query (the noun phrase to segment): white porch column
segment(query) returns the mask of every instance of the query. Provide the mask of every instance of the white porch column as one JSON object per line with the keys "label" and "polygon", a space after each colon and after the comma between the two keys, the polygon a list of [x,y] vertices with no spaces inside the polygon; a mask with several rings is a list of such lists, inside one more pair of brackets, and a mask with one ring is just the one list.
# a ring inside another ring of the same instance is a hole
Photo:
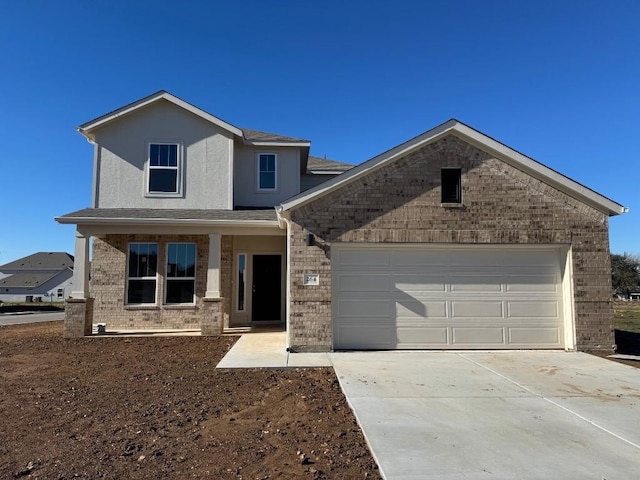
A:
{"label": "white porch column", "polygon": [[76,230],[75,238],[74,262],[73,279],[73,287],[69,297],[76,299],[86,299],[89,295],[89,237],[77,231]]}
{"label": "white porch column", "polygon": [[208,265],[207,280],[205,298],[220,298],[220,275],[221,253],[221,235],[218,233],[211,233],[209,236],[209,252]]}

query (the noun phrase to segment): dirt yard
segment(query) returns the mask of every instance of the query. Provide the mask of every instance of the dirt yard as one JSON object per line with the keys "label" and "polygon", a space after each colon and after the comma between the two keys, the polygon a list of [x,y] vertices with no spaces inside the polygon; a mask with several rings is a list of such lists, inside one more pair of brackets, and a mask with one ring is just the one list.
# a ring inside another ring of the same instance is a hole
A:
{"label": "dirt yard", "polygon": [[0,327],[0,478],[86,479],[105,478],[129,479],[192,478],[234,478],[257,479],[288,478],[380,478],[377,468],[331,369],[294,369],[215,370],[215,365],[235,341],[233,337],[107,338],[63,339],[61,322]]}

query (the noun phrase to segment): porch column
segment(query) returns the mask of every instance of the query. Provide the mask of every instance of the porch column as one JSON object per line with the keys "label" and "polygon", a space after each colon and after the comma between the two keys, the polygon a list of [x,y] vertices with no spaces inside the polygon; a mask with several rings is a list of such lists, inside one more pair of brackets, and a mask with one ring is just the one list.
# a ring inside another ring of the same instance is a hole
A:
{"label": "porch column", "polygon": [[73,285],[70,297],[74,299],[85,299],[89,297],[89,237],[76,230],[75,239],[74,261],[73,278]]}
{"label": "porch column", "polygon": [[209,236],[209,252],[208,265],[207,280],[205,298],[220,298],[220,275],[221,253],[221,235],[218,233],[211,233]]}

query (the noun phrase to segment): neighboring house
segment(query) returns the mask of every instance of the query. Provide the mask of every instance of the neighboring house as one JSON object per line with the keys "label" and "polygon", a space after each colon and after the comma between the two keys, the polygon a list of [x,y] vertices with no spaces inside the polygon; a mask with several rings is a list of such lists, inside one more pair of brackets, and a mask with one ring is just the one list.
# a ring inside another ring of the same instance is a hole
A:
{"label": "neighboring house", "polygon": [[70,295],[72,281],[74,260],[72,256],[64,252],[39,252],[0,266],[0,302],[19,302],[62,301]]}
{"label": "neighboring house", "polygon": [[[203,334],[216,334],[236,326],[283,325],[291,351],[325,351],[333,349],[433,349],[500,348],[609,349],[613,343],[608,217],[626,212],[626,208],[454,119],[354,167],[309,156],[310,141],[237,128],[163,91],[82,125],[79,131],[95,145],[93,207],[56,218],[61,223],[77,225],[74,288],[67,306],[65,334],[72,337],[91,334],[91,323],[106,323],[108,328],[201,328]],[[92,278],[89,283],[88,248],[90,236],[93,240]]]}

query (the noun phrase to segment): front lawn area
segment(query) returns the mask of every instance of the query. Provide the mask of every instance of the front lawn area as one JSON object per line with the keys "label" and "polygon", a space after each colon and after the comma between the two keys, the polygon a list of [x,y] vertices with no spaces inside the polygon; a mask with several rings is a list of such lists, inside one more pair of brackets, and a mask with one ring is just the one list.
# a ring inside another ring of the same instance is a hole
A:
{"label": "front lawn area", "polygon": [[185,337],[139,338],[111,337],[68,339],[62,337],[62,321],[0,327],[0,478],[94,479],[233,478],[258,479],[286,478],[381,478],[355,419],[331,368],[219,370],[214,367],[235,341],[235,337]]}
{"label": "front lawn area", "polygon": [[614,320],[614,325],[616,330],[620,330],[637,333],[640,333],[640,301],[614,301],[614,308],[615,315]]}

